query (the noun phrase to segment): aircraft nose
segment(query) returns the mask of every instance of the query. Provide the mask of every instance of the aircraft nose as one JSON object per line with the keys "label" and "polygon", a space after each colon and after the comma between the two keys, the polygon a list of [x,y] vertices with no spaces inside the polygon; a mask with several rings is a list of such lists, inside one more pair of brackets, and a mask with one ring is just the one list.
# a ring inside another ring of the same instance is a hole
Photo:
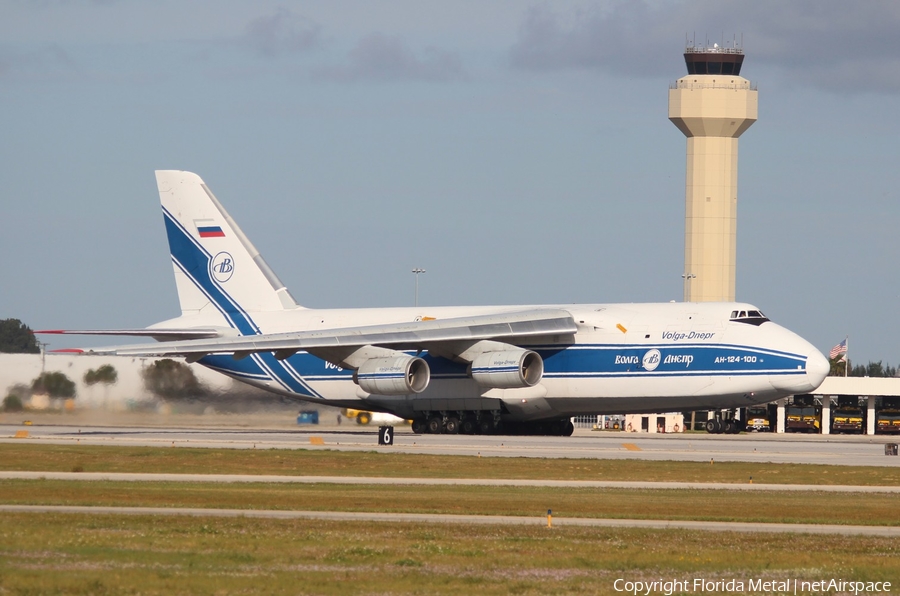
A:
{"label": "aircraft nose", "polygon": [[814,348],[811,353],[807,356],[806,367],[807,379],[811,387],[810,392],[820,386],[830,371],[830,363],[821,352]]}
{"label": "aircraft nose", "polygon": [[801,374],[782,374],[771,376],[770,381],[775,389],[787,395],[792,395],[811,393],[820,386],[830,371],[830,364],[823,354],[810,343],[798,335],[786,329],[772,326],[773,337],[781,348],[797,356],[805,356],[805,366],[800,364],[799,359],[793,361],[791,368],[802,369]]}

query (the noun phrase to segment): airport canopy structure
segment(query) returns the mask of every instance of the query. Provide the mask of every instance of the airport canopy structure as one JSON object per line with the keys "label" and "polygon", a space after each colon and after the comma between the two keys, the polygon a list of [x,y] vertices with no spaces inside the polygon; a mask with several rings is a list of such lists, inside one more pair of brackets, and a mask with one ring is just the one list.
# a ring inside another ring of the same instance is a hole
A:
{"label": "airport canopy structure", "polygon": [[[867,409],[865,434],[874,436],[876,425],[875,407],[875,401],[877,397],[893,397],[900,396],[900,378],[888,377],[846,377],[828,376],[824,381],[812,394],[822,396],[822,421],[828,420],[830,415],[831,398],[839,396],[867,397]],[[822,433],[827,435],[830,431],[829,424],[822,423]]]}
{"label": "airport canopy structure", "polygon": [[816,395],[830,396],[845,395],[866,396],[873,397],[900,396],[900,378],[888,377],[846,377],[828,376],[814,393]]}

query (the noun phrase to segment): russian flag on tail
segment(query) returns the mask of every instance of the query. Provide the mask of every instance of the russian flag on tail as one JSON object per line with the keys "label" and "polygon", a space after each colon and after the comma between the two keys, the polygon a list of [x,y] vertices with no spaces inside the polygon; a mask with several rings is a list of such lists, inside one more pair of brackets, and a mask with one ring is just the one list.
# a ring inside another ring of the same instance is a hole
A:
{"label": "russian flag on tail", "polygon": [[216,224],[215,220],[209,219],[205,219],[201,220],[193,220],[197,229],[200,238],[225,237],[225,233],[220,226]]}

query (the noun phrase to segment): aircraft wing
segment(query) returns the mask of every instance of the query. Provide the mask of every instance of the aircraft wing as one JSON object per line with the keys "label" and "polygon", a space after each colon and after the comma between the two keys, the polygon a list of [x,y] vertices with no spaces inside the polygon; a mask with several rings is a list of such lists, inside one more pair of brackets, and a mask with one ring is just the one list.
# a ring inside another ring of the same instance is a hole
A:
{"label": "aircraft wing", "polygon": [[243,355],[259,352],[275,352],[278,357],[286,357],[297,351],[330,348],[349,348],[367,346],[382,346],[397,349],[427,349],[428,345],[462,341],[495,340],[513,341],[520,338],[576,333],[576,325],[570,313],[560,309],[537,309],[525,311],[433,320],[273,334],[164,342],[152,344],[91,349],[85,349],[84,353],[155,357],[184,356],[191,360],[214,353],[232,353]]}

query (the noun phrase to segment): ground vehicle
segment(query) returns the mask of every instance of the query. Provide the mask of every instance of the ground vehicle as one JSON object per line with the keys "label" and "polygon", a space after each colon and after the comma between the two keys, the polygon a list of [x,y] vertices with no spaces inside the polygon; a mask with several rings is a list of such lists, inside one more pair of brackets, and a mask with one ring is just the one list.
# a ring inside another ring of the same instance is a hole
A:
{"label": "ground vehicle", "polygon": [[625,417],[621,415],[612,415],[608,416],[604,416],[604,428],[607,430],[624,430],[625,426]]}
{"label": "ground vehicle", "polygon": [[354,420],[360,425],[367,425],[373,422],[381,424],[386,424],[393,425],[406,423],[409,422],[391,414],[367,411],[346,408],[341,410],[341,414],[346,417]]}
{"label": "ground vehicle", "polygon": [[821,408],[815,404],[813,395],[795,395],[792,404],[785,408],[786,420],[785,428],[786,432],[797,432],[814,433],[819,432],[821,425]]}
{"label": "ground vehicle", "polygon": [[836,408],[832,412],[832,420],[831,424],[832,432],[837,433],[855,433],[862,434],[865,427],[865,416],[863,408],[859,405],[859,398],[856,396],[838,396],[838,403]]}
{"label": "ground vehicle", "polygon": [[745,427],[747,431],[766,432],[772,432],[775,422],[775,418],[771,416],[767,405],[760,405],[747,408],[746,413],[746,418]]}
{"label": "ground vehicle", "polygon": [[876,432],[896,434],[900,434],[900,397],[883,397],[881,406],[876,413],[876,423],[875,428]]}

